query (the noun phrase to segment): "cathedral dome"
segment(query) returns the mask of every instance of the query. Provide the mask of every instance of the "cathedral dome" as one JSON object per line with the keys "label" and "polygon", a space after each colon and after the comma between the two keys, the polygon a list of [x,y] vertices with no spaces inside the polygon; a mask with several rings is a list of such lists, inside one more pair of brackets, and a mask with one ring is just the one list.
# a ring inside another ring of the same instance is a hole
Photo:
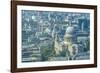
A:
{"label": "cathedral dome", "polygon": [[67,34],[73,34],[75,32],[75,28],[73,26],[69,26],[68,28],[67,26],[66,33]]}

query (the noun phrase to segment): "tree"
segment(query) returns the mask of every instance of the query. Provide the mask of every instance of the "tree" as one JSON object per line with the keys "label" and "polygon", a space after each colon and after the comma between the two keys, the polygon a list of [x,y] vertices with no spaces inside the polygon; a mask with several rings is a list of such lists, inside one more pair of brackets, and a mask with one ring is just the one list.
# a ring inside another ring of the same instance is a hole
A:
{"label": "tree", "polygon": [[49,46],[42,46],[41,49],[41,55],[42,61],[46,61],[50,58],[48,57],[52,57],[55,56],[54,52],[54,48],[53,47],[55,46],[51,45],[47,45]]}

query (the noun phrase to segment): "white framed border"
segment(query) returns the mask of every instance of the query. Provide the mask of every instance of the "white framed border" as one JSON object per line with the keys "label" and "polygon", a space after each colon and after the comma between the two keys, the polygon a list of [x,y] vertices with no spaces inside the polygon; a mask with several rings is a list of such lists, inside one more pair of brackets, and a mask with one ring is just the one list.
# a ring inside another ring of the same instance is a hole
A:
{"label": "white framed border", "polygon": [[[70,8],[66,8],[52,7],[47,7],[33,6],[29,6],[17,5],[17,68],[26,68],[30,67],[28,68],[33,67],[40,67],[55,66],[60,66],[64,65],[62,66],[67,65],[79,65],[90,64],[94,64],[94,10],[90,9],[84,9]],[[22,23],[21,25],[21,10],[33,10],[48,11],[54,11],[69,12],[79,12],[86,13],[90,13],[90,60],[79,60],[75,61],[77,60],[69,61],[57,61],[43,62],[31,62],[27,63],[29,62],[25,63],[22,63],[21,60],[21,55],[22,57],[21,52],[21,33],[22,35],[21,29],[22,31],[21,27]]]}

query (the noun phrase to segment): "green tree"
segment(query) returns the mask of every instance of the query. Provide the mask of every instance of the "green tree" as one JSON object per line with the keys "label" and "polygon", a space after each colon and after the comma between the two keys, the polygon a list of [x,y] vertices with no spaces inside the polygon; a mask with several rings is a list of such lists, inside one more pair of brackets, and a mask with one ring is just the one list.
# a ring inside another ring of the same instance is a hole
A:
{"label": "green tree", "polygon": [[53,43],[52,45],[44,46],[41,47],[41,55],[42,61],[46,61],[50,58],[48,57],[52,57],[55,56],[54,51],[54,50],[53,46],[54,48]]}

